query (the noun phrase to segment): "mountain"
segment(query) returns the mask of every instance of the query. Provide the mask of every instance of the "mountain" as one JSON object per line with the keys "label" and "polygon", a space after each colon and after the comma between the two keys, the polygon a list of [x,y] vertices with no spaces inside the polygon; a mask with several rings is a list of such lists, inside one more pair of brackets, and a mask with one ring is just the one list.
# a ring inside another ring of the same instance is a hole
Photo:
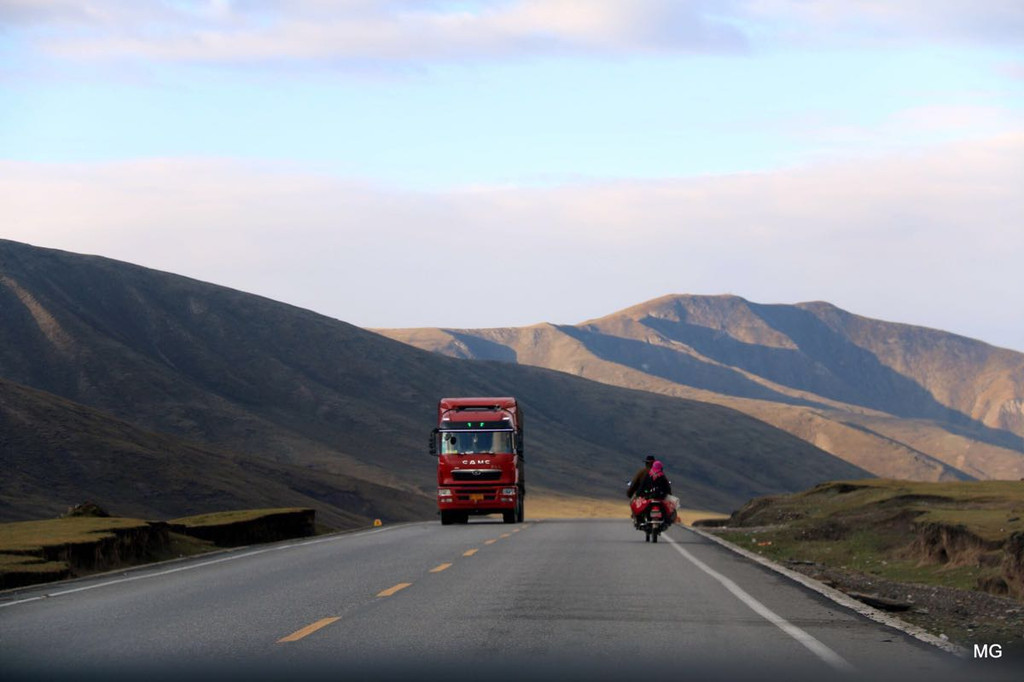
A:
{"label": "mountain", "polygon": [[375,518],[391,518],[429,514],[434,502],[422,496],[395,496],[393,490],[348,476],[220,452],[159,433],[145,431],[92,408],[0,379],[0,448],[5,474],[0,490],[0,519],[25,520],[60,514],[77,501],[94,500],[115,501],[117,514],[132,517],[167,519],[219,509],[240,509],[291,506],[319,508],[319,521],[334,528],[368,524]]}
{"label": "mountain", "polygon": [[864,318],[820,302],[791,305],[763,305],[734,296],[671,295],[576,325],[541,324],[520,328],[480,329],[393,329],[376,331],[411,345],[453,357],[487,359],[544,367],[610,384],[728,406],[772,424],[877,475],[935,481],[962,477],[1013,479],[1024,478],[1024,355],[946,332]]}
{"label": "mountain", "polygon": [[653,451],[663,458],[686,505],[728,511],[754,496],[802,489],[827,479],[864,477],[866,472],[786,433],[728,407],[617,387],[541,368],[498,362],[455,359],[424,351],[328,317],[246,293],[124,263],[0,240],[0,365],[1,465],[19,474],[0,480],[0,519],[46,515],[90,496],[113,512],[167,517],[248,504],[313,505],[340,527],[378,513],[386,519],[430,518],[434,510],[435,462],[426,452],[438,398],[447,395],[517,395],[526,411],[528,496],[549,492],[617,499],[643,456]]}

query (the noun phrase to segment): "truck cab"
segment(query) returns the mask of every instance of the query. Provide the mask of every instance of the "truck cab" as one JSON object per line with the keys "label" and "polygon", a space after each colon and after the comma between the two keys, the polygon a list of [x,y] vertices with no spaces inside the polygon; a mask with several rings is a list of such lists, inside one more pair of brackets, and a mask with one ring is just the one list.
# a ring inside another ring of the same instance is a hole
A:
{"label": "truck cab", "polygon": [[505,523],[518,523],[523,521],[525,489],[523,457],[523,417],[521,408],[514,397],[481,397],[477,398],[442,398],[438,404],[438,422],[431,434],[430,453],[437,458],[438,505],[442,524],[467,523],[469,516],[501,513]]}

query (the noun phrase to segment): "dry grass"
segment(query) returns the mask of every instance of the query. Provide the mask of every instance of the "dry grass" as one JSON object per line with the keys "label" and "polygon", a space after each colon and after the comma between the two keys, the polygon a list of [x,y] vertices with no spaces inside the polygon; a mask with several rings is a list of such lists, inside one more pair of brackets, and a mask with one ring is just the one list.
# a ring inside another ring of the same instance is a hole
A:
{"label": "dry grass", "polygon": [[[528,496],[525,509],[528,519],[630,519],[629,504],[625,499],[619,500],[591,498],[576,496],[546,495]],[[679,521],[689,526],[698,519],[721,519],[728,518],[728,514],[690,509],[679,509]]]}
{"label": "dry grass", "polygon": [[[72,517],[56,519],[0,524],[0,587],[8,584],[14,575],[40,574],[41,578],[23,582],[14,582],[15,586],[67,577],[70,568],[72,575],[83,575],[95,570],[89,567],[73,566],[63,561],[48,561],[44,559],[44,548],[91,544],[114,535],[114,530],[148,528],[149,522],[137,519],[114,517]],[[213,542],[171,532],[168,536],[169,544],[155,548],[144,556],[125,560],[124,566],[206,553],[218,549]],[[300,508],[284,508],[232,511],[181,518],[171,522],[191,527],[221,525],[256,519],[276,514],[304,510]]]}
{"label": "dry grass", "polygon": [[717,512],[688,509],[681,509],[678,513],[680,523],[689,526],[699,520],[717,520],[728,519],[730,515]]}
{"label": "dry grass", "polygon": [[43,547],[94,542],[116,529],[139,528],[145,527],[149,524],[143,520],[123,518],[72,517],[68,518],[0,524],[0,552],[29,552],[40,551]]}
{"label": "dry grass", "polygon": [[69,564],[63,561],[48,561],[43,558],[45,548],[72,545],[87,545],[112,536],[114,530],[148,527],[148,522],[136,519],[105,517],[72,517],[66,518],[0,524],[0,585],[11,586],[10,580],[17,575],[34,574],[39,577],[26,581],[14,582],[13,586],[60,579],[68,575]]}
{"label": "dry grass", "polygon": [[67,569],[67,564],[63,562],[48,561],[44,561],[35,556],[27,555],[13,555],[0,553],[0,575],[11,572],[56,573]]}

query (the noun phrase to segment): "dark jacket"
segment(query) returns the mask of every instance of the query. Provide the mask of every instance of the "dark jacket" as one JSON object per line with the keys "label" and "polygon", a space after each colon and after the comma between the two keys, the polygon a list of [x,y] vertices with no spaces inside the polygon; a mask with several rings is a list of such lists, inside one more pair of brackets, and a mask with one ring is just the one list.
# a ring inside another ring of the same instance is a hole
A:
{"label": "dark jacket", "polygon": [[638,494],[643,497],[657,499],[663,499],[672,493],[671,485],[666,475],[662,475],[656,478],[647,473],[638,489]]}
{"label": "dark jacket", "polygon": [[627,497],[632,498],[638,491],[642,483],[649,473],[650,469],[649,465],[638,470],[633,476],[627,492]]}

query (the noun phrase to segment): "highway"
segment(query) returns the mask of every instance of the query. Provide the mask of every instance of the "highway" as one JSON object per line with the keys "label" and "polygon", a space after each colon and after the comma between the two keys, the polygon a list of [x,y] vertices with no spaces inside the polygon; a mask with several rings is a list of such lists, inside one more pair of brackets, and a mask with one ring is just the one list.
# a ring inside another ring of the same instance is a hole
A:
{"label": "highway", "polygon": [[0,679],[410,679],[719,679],[987,679],[1019,679],[1020,668],[1008,662],[962,660],[848,610],[681,527],[672,528],[657,544],[647,544],[627,520],[537,521],[508,525],[486,519],[459,526],[416,523],[244,549],[91,578],[0,594]]}

